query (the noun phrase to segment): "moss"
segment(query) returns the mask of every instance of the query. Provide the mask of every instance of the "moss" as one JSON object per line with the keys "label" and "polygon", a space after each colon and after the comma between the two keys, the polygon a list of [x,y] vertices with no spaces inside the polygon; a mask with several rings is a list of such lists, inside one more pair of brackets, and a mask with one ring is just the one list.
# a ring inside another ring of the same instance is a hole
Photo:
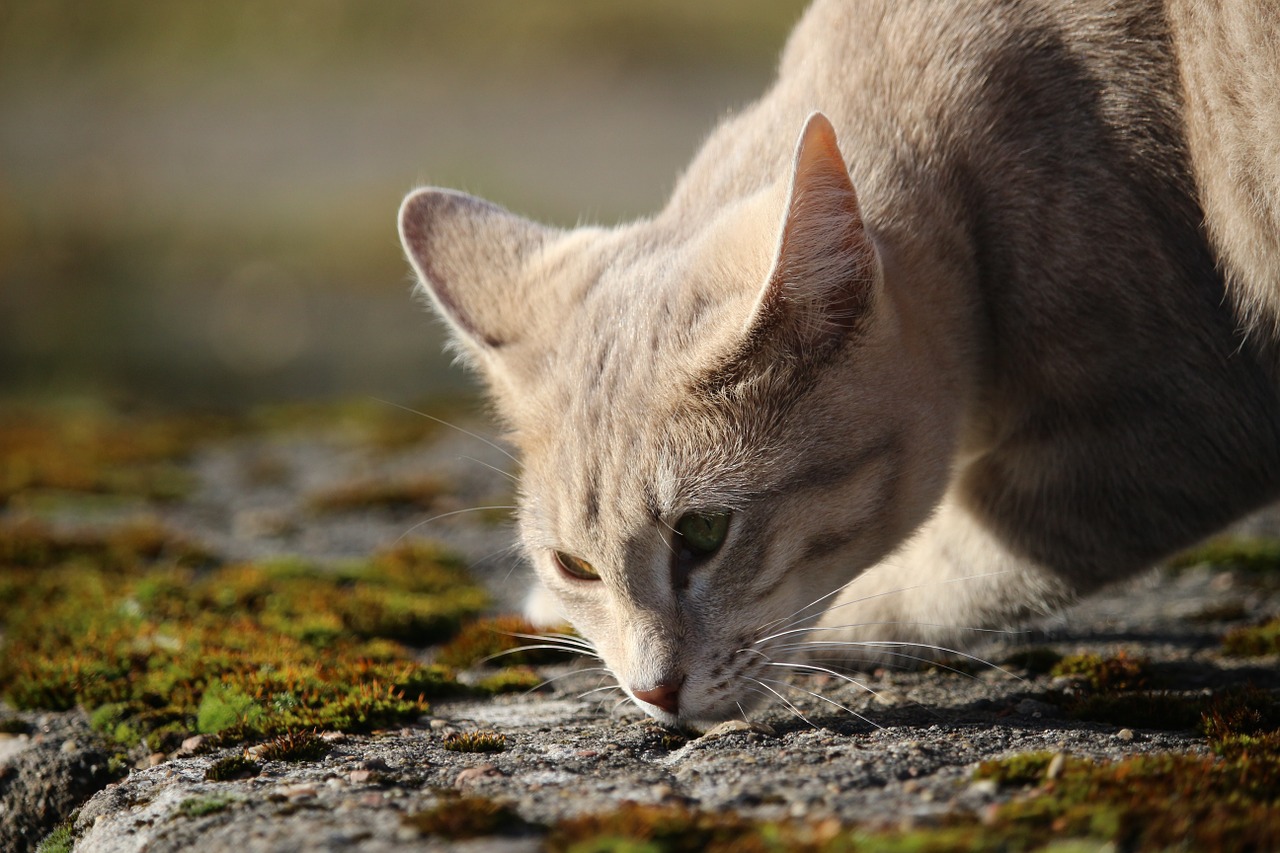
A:
{"label": "moss", "polygon": [[1223,638],[1223,651],[1228,655],[1246,657],[1280,654],[1280,618],[1275,618],[1260,625],[1233,629]]}
{"label": "moss", "polygon": [[252,752],[263,761],[279,761],[294,762],[319,760],[329,752],[330,746],[314,732],[300,731],[285,733],[253,748]]}
{"label": "moss", "polygon": [[991,780],[1002,786],[1019,786],[1036,784],[1044,780],[1048,767],[1056,753],[1048,751],[1039,751],[1012,756],[1007,758],[982,761],[974,774],[975,779]]}
{"label": "moss", "polygon": [[1046,647],[1033,647],[1018,650],[1006,656],[1002,662],[1005,666],[1024,670],[1031,674],[1036,675],[1048,674],[1061,661],[1063,656],[1059,653]]}
{"label": "moss", "polygon": [[1102,692],[1134,689],[1144,687],[1149,681],[1148,662],[1142,658],[1132,658],[1123,650],[1108,658],[1090,652],[1066,656],[1053,666],[1049,673],[1055,676],[1075,676],[1083,678],[1094,690]]}
{"label": "moss", "polygon": [[458,840],[504,834],[514,834],[530,829],[529,825],[510,807],[486,798],[472,797],[450,798],[430,809],[406,815],[401,822],[423,834]]}
{"label": "moss", "polygon": [[1184,695],[1163,691],[1127,692],[1083,695],[1067,702],[1067,715],[1075,719],[1101,722],[1124,727],[1170,731],[1191,730],[1198,728],[1205,703],[1202,697]]}
{"label": "moss", "polygon": [[1280,729],[1280,699],[1267,691],[1248,685],[1218,693],[1207,700],[1201,716],[1201,730],[1215,749],[1231,738],[1252,737],[1274,734]]}
{"label": "moss", "polygon": [[197,818],[222,812],[231,806],[234,802],[233,798],[220,795],[187,798],[178,805],[177,812],[180,816],[188,818]]}
{"label": "moss", "polygon": [[1168,563],[1170,568],[1181,569],[1199,565],[1207,565],[1217,569],[1240,571],[1257,574],[1272,574],[1280,569],[1280,540],[1259,538],[1223,538],[1213,540],[1178,555]]}
{"label": "moss", "polygon": [[475,687],[483,693],[492,694],[497,694],[533,691],[545,683],[546,679],[527,667],[507,667],[476,682]]}
{"label": "moss", "polygon": [[693,809],[683,805],[645,805],[626,803],[614,812],[583,816],[562,821],[553,827],[546,841],[546,849],[553,851],[668,851],[698,853],[751,853],[784,850],[790,851],[853,850],[852,837],[834,820],[807,823],[754,821],[731,811],[715,813]]}
{"label": "moss", "polygon": [[205,772],[204,780],[217,782],[256,776],[261,770],[261,766],[241,752],[236,752],[214,762]]}
{"label": "moss", "polygon": [[[559,641],[556,635],[571,632],[568,626],[553,632],[538,628],[519,615],[503,615],[475,620],[463,625],[455,638],[441,648],[436,655],[437,662],[451,667],[466,668],[494,659],[504,664],[538,665],[573,659],[577,655],[563,647],[569,645]],[[559,649],[537,648],[546,645],[559,645]]]}
{"label": "moss", "polygon": [[485,605],[486,594],[469,580],[459,560],[432,546],[415,542],[329,572],[298,561],[227,566],[200,571],[192,563],[206,558],[155,528],[124,528],[103,533],[58,535],[43,528],[24,527],[0,543],[0,623],[5,624],[0,689],[15,708],[63,710],[82,704],[99,730],[126,746],[143,740],[153,750],[170,750],[194,730],[219,735],[223,742],[313,728],[363,731],[416,719],[428,710],[428,698],[467,692],[447,667],[418,665],[401,642],[427,644],[447,637]]}
{"label": "moss", "polygon": [[208,416],[161,416],[150,413],[129,415],[93,407],[33,407],[6,404],[0,412],[0,506],[45,492],[136,496],[144,500],[171,501],[185,496],[195,483],[178,463],[206,440],[230,432],[231,424],[227,419]]}
{"label": "moss", "polygon": [[28,734],[31,730],[31,725],[17,717],[4,717],[0,719],[0,733],[14,735]]}
{"label": "moss", "polygon": [[75,838],[72,820],[68,820],[53,830],[39,842],[35,849],[35,853],[71,853],[75,842]]}
{"label": "moss", "polygon": [[499,732],[482,730],[470,732],[458,732],[447,734],[442,738],[442,745],[446,750],[470,753],[493,753],[505,751],[507,744],[507,737]]}
{"label": "moss", "polygon": [[348,482],[310,495],[307,501],[309,507],[318,512],[338,512],[368,509],[428,510],[434,507],[441,496],[450,492],[452,487],[435,477],[425,476],[402,479],[373,479]]}

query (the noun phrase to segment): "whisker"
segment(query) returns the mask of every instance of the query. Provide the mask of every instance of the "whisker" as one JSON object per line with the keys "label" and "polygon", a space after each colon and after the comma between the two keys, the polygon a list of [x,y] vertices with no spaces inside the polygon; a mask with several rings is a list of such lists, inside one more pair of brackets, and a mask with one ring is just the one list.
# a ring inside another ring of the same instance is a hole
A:
{"label": "whisker", "polygon": [[514,510],[518,508],[514,506],[477,506],[448,512],[437,515],[413,525],[401,534],[392,544],[397,544],[420,527],[438,520],[449,517],[471,512],[489,510]]}
{"label": "whisker", "polygon": [[482,442],[505,456],[518,465],[519,461],[515,456],[491,440],[437,417],[394,402],[379,398],[371,398],[376,401],[422,417],[449,428]]}
{"label": "whisker", "polygon": [[993,662],[962,651],[942,646],[918,642],[894,641],[807,641],[801,643],[787,644],[775,648],[797,649],[802,647],[813,648],[846,648],[850,647],[871,648],[919,648],[958,656],[1002,673],[1020,681],[1026,680]]}
{"label": "whisker", "polygon": [[797,610],[788,618],[792,620],[783,626],[784,630],[796,624],[821,617],[837,609],[882,597],[920,589],[932,586],[998,576],[1011,573],[1008,569],[999,571],[956,578],[950,578],[939,581],[929,581],[872,594],[838,604],[823,611],[800,618],[793,618],[806,610],[839,593],[858,581],[862,576],[856,578]]}
{"label": "whisker", "polygon": [[519,481],[517,477],[509,472],[477,458],[463,455],[458,458],[477,463],[507,478],[513,482],[518,483]]}
{"label": "whisker", "polygon": [[[791,702],[776,690],[769,686],[766,682],[772,680],[763,680],[748,676],[743,676],[757,684],[774,695],[783,703],[785,707],[801,720],[812,728],[817,729],[818,727],[814,724]],[[772,681],[776,683],[782,684],[784,682]]]}
{"label": "whisker", "polygon": [[863,722],[879,730],[884,730],[884,727],[876,723],[872,720],[833,700],[818,693],[796,685],[780,681],[772,681],[772,683],[776,683],[794,690],[798,690],[826,703],[830,704],[842,710]]}
{"label": "whisker", "polygon": [[600,659],[596,654],[585,652],[581,649],[564,645],[546,644],[536,644],[523,646],[498,652],[481,659],[477,664],[482,664],[504,656],[526,651],[541,650],[551,650],[574,654],[579,656]]}

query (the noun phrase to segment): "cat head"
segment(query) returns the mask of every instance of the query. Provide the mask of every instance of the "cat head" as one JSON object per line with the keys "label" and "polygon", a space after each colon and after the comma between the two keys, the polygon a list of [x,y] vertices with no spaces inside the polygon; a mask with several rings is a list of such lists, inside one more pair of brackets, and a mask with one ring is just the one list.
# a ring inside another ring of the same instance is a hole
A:
{"label": "cat head", "polygon": [[532,223],[490,203],[451,190],[423,189],[408,196],[400,211],[401,238],[425,291],[452,329],[456,347],[486,382],[522,459],[519,525],[527,555],[576,628],[593,643],[622,686],[648,713],[667,723],[704,724],[738,715],[773,688],[836,590],[882,556],[924,518],[941,488],[932,456],[941,456],[927,401],[917,399],[918,378],[884,253],[866,224],[830,122],[816,113],[806,122],[789,169],[768,187],[699,218],[644,221],[619,228],[559,230]]}

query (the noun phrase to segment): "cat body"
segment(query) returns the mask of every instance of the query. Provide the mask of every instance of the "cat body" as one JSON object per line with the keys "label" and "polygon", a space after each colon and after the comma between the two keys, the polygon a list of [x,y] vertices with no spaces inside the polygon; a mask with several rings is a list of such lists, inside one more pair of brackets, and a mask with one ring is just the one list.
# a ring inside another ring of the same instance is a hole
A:
{"label": "cat body", "polygon": [[1280,306],[1280,136],[1256,137],[1280,121],[1280,69],[1274,41],[1280,14],[1255,3],[1215,30],[1216,47],[1188,46],[1216,17],[1198,3],[817,1],[791,35],[774,88],[713,132],[660,213],[617,228],[548,229],[464,194],[430,188],[411,195],[401,208],[401,236],[425,289],[488,386],[522,460],[519,530],[532,564],[563,610],[645,711],[668,723],[703,724],[743,713],[808,654],[844,649],[856,660],[1043,610],[1148,566],[1280,494],[1280,405],[1272,340]]}

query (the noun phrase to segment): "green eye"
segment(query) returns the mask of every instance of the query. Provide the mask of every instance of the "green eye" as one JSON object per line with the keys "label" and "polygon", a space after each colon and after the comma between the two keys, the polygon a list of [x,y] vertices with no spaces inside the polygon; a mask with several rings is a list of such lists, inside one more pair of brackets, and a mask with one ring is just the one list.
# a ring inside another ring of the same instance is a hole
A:
{"label": "green eye", "polygon": [[683,546],[695,557],[706,557],[717,551],[726,539],[731,515],[727,512],[713,512],[711,513],[690,513],[680,518],[676,525],[676,532],[681,536]]}
{"label": "green eye", "polygon": [[555,562],[562,573],[577,580],[596,581],[600,580],[600,575],[589,563],[584,560],[562,552],[556,551],[554,555]]}

